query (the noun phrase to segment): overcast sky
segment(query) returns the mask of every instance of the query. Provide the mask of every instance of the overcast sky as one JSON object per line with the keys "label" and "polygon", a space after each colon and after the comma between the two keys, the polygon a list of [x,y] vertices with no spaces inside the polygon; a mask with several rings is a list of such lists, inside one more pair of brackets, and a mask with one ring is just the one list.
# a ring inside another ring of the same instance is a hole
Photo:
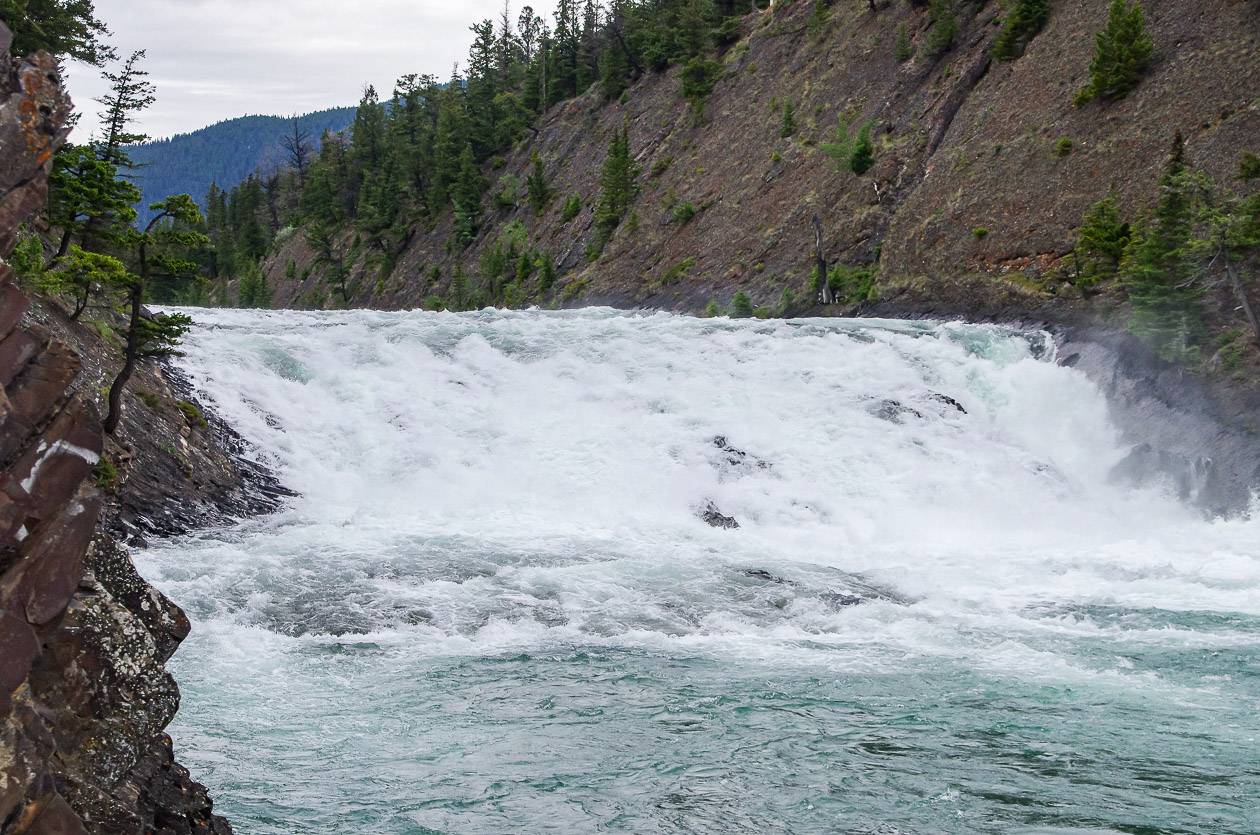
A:
{"label": "overcast sky", "polygon": [[[250,114],[288,115],[355,103],[367,82],[386,95],[397,77],[409,72],[430,73],[446,78],[454,61],[463,61],[472,38],[468,28],[474,21],[500,15],[503,0],[94,0],[99,16],[113,31],[112,41],[122,56],[136,49],[148,50],[144,66],[157,87],[157,103],[141,117],[138,127],[155,138],[190,131],[227,118]],[[94,126],[104,83],[92,68],[74,64],[70,68],[70,90],[86,127]],[[555,0],[538,0],[529,4],[549,18]],[[514,20],[523,2],[512,0]]]}

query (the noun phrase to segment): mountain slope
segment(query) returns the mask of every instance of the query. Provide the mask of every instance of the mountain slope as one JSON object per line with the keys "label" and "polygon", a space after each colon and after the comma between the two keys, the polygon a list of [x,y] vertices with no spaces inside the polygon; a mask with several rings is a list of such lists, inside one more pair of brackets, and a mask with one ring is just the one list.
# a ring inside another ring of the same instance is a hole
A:
{"label": "mountain slope", "polygon": [[[144,193],[139,215],[142,223],[149,218],[148,205],[172,194],[187,193],[202,204],[211,182],[229,190],[257,170],[267,171],[283,165],[285,161],[281,140],[291,129],[290,118],[275,116],[245,116],[214,124],[196,131],[146,143],[130,148],[129,152],[139,167],[134,180]],[[313,147],[317,148],[324,130],[337,132],[346,128],[354,117],[354,107],[324,110],[299,117],[300,126],[308,134]]]}
{"label": "mountain slope", "polygon": [[[396,259],[358,259],[351,271],[352,304],[394,309],[446,297],[457,272],[476,283],[481,262],[510,223],[523,224],[530,248],[554,256],[561,278],[550,293],[527,284],[524,302],[567,305],[603,302],[697,311],[712,299],[724,306],[742,289],[759,305],[774,306],[785,288],[807,299],[817,213],[829,261],[878,267],[877,294],[905,305],[979,315],[1004,305],[1017,316],[1047,308],[1061,317],[1081,306],[1107,316],[1111,298],[1086,302],[1068,288],[1033,286],[1072,249],[1082,213],[1114,184],[1128,215],[1153,204],[1159,173],[1175,130],[1185,133],[1190,159],[1222,182],[1231,180],[1241,152],[1260,144],[1260,18],[1255,0],[1211,0],[1190,10],[1171,0],[1145,3],[1156,50],[1154,65],[1136,90],[1123,101],[1073,106],[1073,95],[1086,81],[1095,36],[1106,20],[1105,3],[1068,0],[1054,4],[1048,24],[1016,62],[989,59],[1003,14],[998,2],[971,4],[950,50],[929,58],[930,10],[904,3],[835,3],[822,27],[813,22],[814,3],[797,1],[742,20],[742,39],[723,57],[724,71],[698,124],[680,95],[679,72],[644,75],[619,102],[604,103],[595,89],[546,113],[535,135],[486,176],[524,179],[535,151],[545,163],[557,198],[537,216],[521,197],[515,209],[496,208],[489,191],[485,229],[469,249],[448,246],[453,221],[417,227]],[[595,263],[587,263],[602,164],[613,132],[625,124],[641,175],[632,212]],[[300,235],[288,238],[267,265],[276,305],[325,306],[334,298],[309,247]],[[875,166],[861,178],[842,168],[823,149],[842,114],[853,124],[873,123]],[[895,46],[902,26],[913,40],[918,57],[899,63]],[[798,127],[793,137],[781,137],[782,103],[793,102]],[[567,221],[561,207],[571,195],[582,199],[582,212]],[[342,235],[342,254],[356,255],[352,229]]]}

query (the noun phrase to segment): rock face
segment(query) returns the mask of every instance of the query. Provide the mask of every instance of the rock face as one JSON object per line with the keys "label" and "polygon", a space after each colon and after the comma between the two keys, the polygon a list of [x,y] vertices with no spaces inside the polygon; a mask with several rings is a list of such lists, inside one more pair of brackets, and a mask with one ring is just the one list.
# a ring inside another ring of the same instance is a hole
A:
{"label": "rock face", "polygon": [[[514,209],[493,200],[503,187],[493,184],[485,198],[483,231],[467,250],[447,246],[452,219],[417,225],[387,274],[370,258],[356,265],[350,284],[353,305],[386,309],[417,307],[430,295],[444,296],[457,264],[475,284],[481,258],[510,222],[524,225],[532,248],[552,254],[560,274],[555,300],[560,306],[597,303],[699,312],[711,298],[724,306],[741,289],[758,305],[775,306],[785,286],[803,297],[813,263],[815,213],[821,220],[824,248],[831,263],[879,264],[881,291],[913,294],[921,306],[956,293],[976,319],[1005,296],[1027,310],[1038,302],[1023,281],[1071,251],[1082,213],[1115,186],[1126,212],[1151,206],[1174,131],[1182,130],[1191,160],[1223,183],[1233,181],[1241,152],[1254,150],[1260,127],[1260,19],[1255,0],[1145,1],[1149,27],[1157,48],[1153,66],[1138,88],[1121,102],[1074,107],[1072,94],[1085,83],[1097,33],[1107,21],[1107,2],[1053,2],[1049,21],[1017,61],[990,60],[1008,3],[992,0],[964,4],[952,47],[937,57],[928,53],[931,12],[925,2],[832,2],[824,25],[812,21],[815,3],[795,0],[743,18],[740,41],[722,55],[723,71],[697,122],[682,97],[679,70],[643,75],[620,101],[604,101],[598,88],[547,112],[533,135],[486,173],[492,184],[506,174],[522,183],[538,152],[557,197],[539,213],[522,198]],[[624,124],[641,174],[631,222],[623,223],[596,262],[587,263],[601,170],[613,134]],[[266,265],[276,307],[335,305],[314,254],[299,233]],[[823,151],[842,115],[850,125],[874,124],[875,167],[858,178]],[[918,53],[899,61],[895,44],[904,29]],[[783,137],[783,107],[790,102],[796,115],[793,136]],[[571,195],[581,199],[582,212],[567,220],[562,207]],[[685,223],[674,219],[673,209],[686,202],[697,210]],[[957,288],[960,276],[985,276],[984,285]]]}
{"label": "rock face", "polygon": [[[188,632],[189,622],[179,609],[140,579],[124,549],[100,526],[102,508],[109,504],[91,476],[105,448],[96,408],[79,383],[82,364],[76,351],[27,315],[30,303],[0,262],[0,516],[0,831],[7,833],[229,833],[229,825],[213,815],[207,794],[174,759],[170,738],[162,732],[178,708],[179,692],[163,665]],[[10,34],[0,24],[0,257],[10,253],[18,226],[42,206],[51,156],[63,139],[70,106],[52,56],[10,59]]]}

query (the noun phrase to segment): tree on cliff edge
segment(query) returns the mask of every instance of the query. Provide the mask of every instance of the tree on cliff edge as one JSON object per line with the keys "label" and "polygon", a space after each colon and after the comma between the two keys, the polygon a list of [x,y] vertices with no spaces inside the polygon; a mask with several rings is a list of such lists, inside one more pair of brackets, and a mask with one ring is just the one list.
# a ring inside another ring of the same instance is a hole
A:
{"label": "tree on cliff edge", "polygon": [[92,0],[0,0],[0,20],[9,27],[13,34],[12,54],[26,55],[42,49],[60,57],[68,57],[95,66],[100,66],[116,57],[116,52],[103,41],[110,33],[104,24],[96,18]]}
{"label": "tree on cliff edge", "polygon": [[114,434],[121,419],[122,393],[140,359],[176,355],[179,341],[192,323],[184,314],[149,314],[144,309],[143,302],[151,282],[163,278],[178,278],[197,274],[197,263],[186,257],[187,250],[208,243],[206,236],[193,230],[204,223],[197,205],[188,194],[179,194],[149,206],[156,213],[144,230],[134,232],[129,241],[134,254],[137,273],[131,274],[126,288],[129,317],[123,365],[108,392],[108,414],[102,426],[107,434]]}

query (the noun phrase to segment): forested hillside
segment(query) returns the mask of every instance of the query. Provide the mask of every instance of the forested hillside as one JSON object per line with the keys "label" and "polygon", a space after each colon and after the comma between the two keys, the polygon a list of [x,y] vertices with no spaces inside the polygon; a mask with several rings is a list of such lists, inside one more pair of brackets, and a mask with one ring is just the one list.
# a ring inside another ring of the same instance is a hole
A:
{"label": "forested hillside", "polygon": [[[470,55],[449,78],[406,74],[388,92],[367,88],[347,131],[317,149],[312,136],[288,144],[289,167],[207,195],[205,220],[185,242],[179,276],[147,282],[151,299],[253,306],[478,308],[606,303],[748,317],[864,311],[1096,322],[1138,333],[1166,358],[1245,378],[1260,364],[1260,323],[1256,316],[1260,251],[1260,14],[1259,0],[1213,0],[1191,7],[1172,0],[782,0],[760,9],[743,0],[564,0],[550,21],[527,8],[472,25]],[[206,183],[231,181],[197,160]]]}
{"label": "forested hillside", "polygon": [[255,207],[211,230],[220,250],[266,251],[263,273],[241,273],[243,291],[225,284],[226,300],[299,306],[464,307],[609,303],[747,315],[857,309],[1098,320],[1142,333],[1166,356],[1238,372],[1256,362],[1257,152],[1260,147],[1260,9],[1254,0],[1215,0],[1193,9],[1169,0],[967,2],[963,0],[790,0],[764,10],[693,0],[562,4],[553,23],[526,16],[476,24],[470,58],[444,91],[432,77],[402,79],[384,108],[373,91],[363,100],[345,142],[327,146],[303,177],[287,179],[289,212],[269,225],[254,185],[224,202]]}
{"label": "forested hillside", "polygon": [[[139,166],[132,178],[143,194],[139,212],[139,221],[144,224],[152,216],[147,206],[171,194],[188,193],[202,205],[211,183],[230,189],[258,170],[269,174],[288,163],[282,142],[293,130],[292,118],[275,116],[244,116],[214,124],[193,132],[143,143],[130,148],[130,155]],[[336,133],[345,129],[353,118],[355,108],[348,107],[325,110],[297,117],[299,129],[316,148],[324,131]]]}

